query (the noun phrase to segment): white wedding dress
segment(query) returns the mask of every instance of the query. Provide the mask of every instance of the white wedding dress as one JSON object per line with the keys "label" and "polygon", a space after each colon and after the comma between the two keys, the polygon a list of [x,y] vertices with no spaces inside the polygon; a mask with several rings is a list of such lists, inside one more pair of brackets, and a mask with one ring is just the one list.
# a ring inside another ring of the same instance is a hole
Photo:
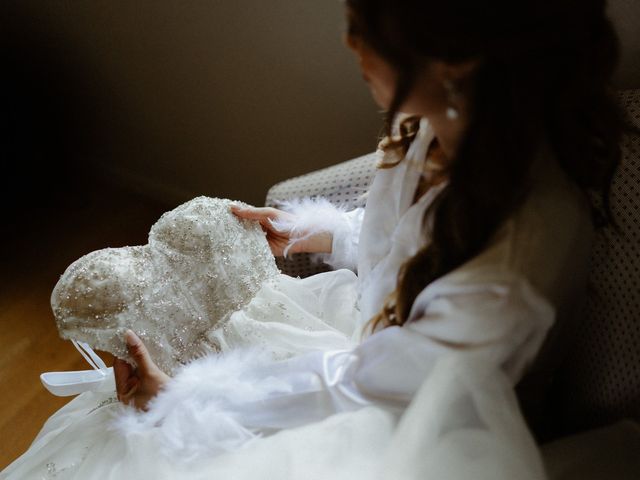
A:
{"label": "white wedding dress", "polygon": [[[422,215],[446,184],[432,188],[415,203],[411,203],[433,132],[425,119],[404,161],[395,168],[377,172],[365,210],[335,211],[333,254],[325,260],[344,268],[303,279],[268,274],[253,296],[205,335],[219,351],[177,368],[174,378],[143,414],[116,402],[112,381],[103,383],[100,390],[81,394],[49,419],[28,450],[0,474],[1,479],[227,478],[232,479],[424,479],[540,480],[546,477],[539,453],[519,410],[512,388],[531,367],[557,312],[574,300],[588,249],[590,231],[588,211],[581,196],[550,158],[542,154],[528,202],[501,228],[485,251],[469,262],[426,287],[417,297],[407,323],[361,338],[362,328],[394,288],[400,265],[428,241],[421,226]],[[317,215],[318,204],[307,204],[296,211],[300,217]],[[234,256],[227,256],[225,269],[234,264]],[[224,288],[239,288],[231,281]]]}

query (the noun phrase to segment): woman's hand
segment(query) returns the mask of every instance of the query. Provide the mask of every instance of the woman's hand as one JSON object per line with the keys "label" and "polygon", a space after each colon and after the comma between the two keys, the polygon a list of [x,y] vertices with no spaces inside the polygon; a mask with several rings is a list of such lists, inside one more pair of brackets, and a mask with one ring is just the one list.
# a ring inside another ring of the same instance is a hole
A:
{"label": "woman's hand", "polygon": [[132,404],[138,409],[146,410],[150,400],[155,397],[158,393],[171,378],[160,370],[153,362],[146,348],[140,339],[134,332],[128,330],[125,337],[129,353],[138,366],[134,369],[129,363],[116,357],[113,365],[118,399],[126,405]]}
{"label": "woman's hand", "polygon": [[275,228],[271,222],[274,221],[280,221],[287,224],[295,224],[295,217],[293,214],[269,207],[242,207],[234,205],[231,208],[232,213],[240,218],[258,221],[265,232],[268,243],[274,256],[283,256],[285,250],[292,240],[294,241],[289,250],[288,254],[305,252],[310,253],[331,253],[332,243],[332,234],[328,232],[317,233],[313,235],[306,237],[305,232],[296,232],[295,237],[292,237],[289,231],[282,231]]}

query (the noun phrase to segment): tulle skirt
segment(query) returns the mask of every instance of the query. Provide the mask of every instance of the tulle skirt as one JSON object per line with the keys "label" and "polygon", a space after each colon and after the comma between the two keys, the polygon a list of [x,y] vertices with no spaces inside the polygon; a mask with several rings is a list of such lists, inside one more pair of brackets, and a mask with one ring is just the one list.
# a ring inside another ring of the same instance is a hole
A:
{"label": "tulle skirt", "polygon": [[[348,479],[410,479],[539,480],[545,477],[538,450],[525,425],[509,382],[500,371],[464,354],[455,354],[441,358],[404,414],[373,406],[332,416],[323,421],[253,439],[235,451],[185,458],[165,449],[154,428],[129,437],[112,426],[125,407],[117,402],[112,381],[100,391],[82,393],[49,418],[28,450],[0,474],[0,479],[111,479],[134,478],[174,479]],[[210,335],[222,347],[222,352],[257,347],[277,360],[316,350],[333,350],[351,348],[359,341],[362,327],[357,306],[357,277],[349,270],[337,270],[302,279],[281,276],[265,285],[244,309],[235,313],[224,327],[213,329]],[[207,424],[194,427],[207,429]]]}

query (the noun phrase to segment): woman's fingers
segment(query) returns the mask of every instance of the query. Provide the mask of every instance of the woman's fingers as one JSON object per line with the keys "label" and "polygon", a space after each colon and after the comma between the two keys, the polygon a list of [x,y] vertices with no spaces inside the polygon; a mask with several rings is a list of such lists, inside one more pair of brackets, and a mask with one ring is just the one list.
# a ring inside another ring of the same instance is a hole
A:
{"label": "woman's fingers", "polygon": [[231,207],[232,213],[241,218],[251,220],[255,220],[259,221],[265,231],[271,231],[278,234],[283,234],[287,237],[291,226],[295,223],[293,215],[287,212],[270,207],[242,207],[235,205]]}
{"label": "woman's fingers", "polygon": [[231,212],[237,216],[244,219],[253,220],[263,220],[276,217],[278,213],[276,209],[269,207],[244,207],[237,205],[231,205]]}
{"label": "woman's fingers", "polygon": [[[267,235],[267,240],[272,252],[276,256],[281,256],[285,248],[289,245],[292,228],[295,224],[295,216],[288,212],[270,207],[246,207],[238,205],[231,205],[231,212],[240,218],[250,220],[259,221],[262,228]],[[290,253],[294,253],[293,249]]]}
{"label": "woman's fingers", "polygon": [[143,343],[133,331],[127,330],[125,337],[129,353],[136,363],[139,371],[142,375],[148,374],[158,368],[151,359],[147,349]]}
{"label": "woman's fingers", "polygon": [[130,378],[132,377],[133,367],[128,363],[122,359],[116,358],[113,364],[114,374],[116,386],[116,390],[119,398],[124,393],[128,390],[127,386]]}
{"label": "woman's fingers", "polygon": [[126,405],[128,405],[131,400],[135,395],[138,389],[139,384],[136,380],[128,390],[120,395],[120,401]]}

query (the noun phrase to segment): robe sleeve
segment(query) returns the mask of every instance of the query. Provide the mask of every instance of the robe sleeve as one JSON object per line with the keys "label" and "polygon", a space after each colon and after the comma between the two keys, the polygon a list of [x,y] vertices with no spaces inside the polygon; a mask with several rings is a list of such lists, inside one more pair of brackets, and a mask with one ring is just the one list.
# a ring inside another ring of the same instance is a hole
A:
{"label": "robe sleeve", "polygon": [[214,446],[224,442],[231,448],[236,448],[254,436],[267,434],[321,420],[335,413],[350,411],[373,405],[400,412],[404,410],[443,354],[457,353],[478,358],[502,368],[514,385],[538,350],[554,318],[554,310],[544,298],[537,294],[524,278],[512,277],[494,283],[433,283],[417,298],[409,322],[402,327],[390,327],[373,334],[353,350],[314,352],[284,361],[274,362],[233,352],[222,357],[210,356],[186,366],[159,396],[146,414],[149,425],[168,423],[175,426],[170,435],[176,436],[175,428],[186,429],[184,435],[192,437],[194,433],[188,427],[195,417],[198,422],[207,422],[216,433],[197,441],[212,442]]}
{"label": "robe sleeve", "polygon": [[357,267],[358,248],[360,232],[364,213],[364,208],[355,208],[357,209],[342,213],[342,220],[332,232],[332,252],[329,254],[318,254],[319,259],[336,269],[342,268],[346,268],[355,272]]}
{"label": "robe sleeve", "polygon": [[431,291],[417,300],[410,321],[402,327],[390,327],[375,333],[351,351],[317,352],[265,367],[259,375],[285,380],[290,387],[287,392],[271,396],[250,407],[241,407],[246,425],[259,430],[288,428],[324,418],[334,413],[358,409],[368,405],[377,405],[394,409],[404,409],[424,382],[438,359],[445,354],[457,352],[500,367],[515,385],[540,348],[555,315],[553,307],[531,287],[524,278],[513,275],[503,280],[485,284],[449,284],[445,282],[431,286]]}
{"label": "robe sleeve", "polygon": [[[288,231],[291,237],[289,246],[311,235],[321,232],[330,232],[332,236],[332,252],[327,254],[313,254],[312,258],[326,263],[335,269],[346,268],[356,272],[359,237],[365,209],[361,207],[347,211],[345,207],[333,204],[323,197],[316,198],[304,198],[281,202],[280,208],[294,215],[295,220],[272,222],[277,229]],[[288,252],[288,247],[285,251],[285,257]]]}

